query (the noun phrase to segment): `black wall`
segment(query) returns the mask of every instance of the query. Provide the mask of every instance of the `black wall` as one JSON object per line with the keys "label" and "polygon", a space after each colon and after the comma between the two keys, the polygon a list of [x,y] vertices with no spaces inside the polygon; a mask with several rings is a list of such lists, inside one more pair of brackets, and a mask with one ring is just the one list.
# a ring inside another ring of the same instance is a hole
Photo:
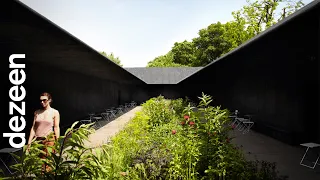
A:
{"label": "black wall", "polygon": [[148,84],[148,93],[149,97],[156,97],[160,95],[164,96],[166,98],[171,99],[184,98],[183,93],[180,92],[179,87],[175,84]]}
{"label": "black wall", "polygon": [[[0,20],[0,30],[1,62],[0,71],[2,92],[0,93],[1,103],[2,126],[0,126],[1,138],[1,147],[8,147],[8,138],[3,138],[2,132],[12,132],[9,128],[9,121],[11,117],[9,114],[9,89],[13,86],[9,81],[9,55],[21,53],[26,55],[26,59],[16,59],[15,63],[24,63],[26,66],[26,80],[23,84],[27,92],[26,99],[26,113],[25,117],[27,125],[23,132],[26,133],[26,139],[28,139],[29,133],[33,120],[33,113],[39,106],[39,95],[43,92],[48,92],[52,94],[53,98],[52,108],[53,107],[60,111],[61,121],[61,134],[63,134],[65,129],[75,121],[85,117],[90,112],[99,112],[111,107],[115,107],[128,102],[135,101],[140,104],[149,98],[145,83],[122,68],[116,65],[92,49],[62,30],[51,24],[42,18],[28,10],[15,1],[8,1],[6,6],[0,5],[1,9]],[[14,115],[19,115],[16,111]]]}
{"label": "black wall", "polygon": [[320,141],[320,126],[318,113],[319,91],[318,85],[319,81],[318,69],[319,65],[319,7],[311,11],[280,27],[279,28],[209,66],[179,84],[182,87],[188,85],[195,88],[191,91],[185,93],[192,97],[200,96],[202,91],[213,96],[215,105],[220,105],[231,110],[237,109],[244,114],[254,114],[256,123],[255,128],[260,131],[286,142],[293,144],[312,141]]}

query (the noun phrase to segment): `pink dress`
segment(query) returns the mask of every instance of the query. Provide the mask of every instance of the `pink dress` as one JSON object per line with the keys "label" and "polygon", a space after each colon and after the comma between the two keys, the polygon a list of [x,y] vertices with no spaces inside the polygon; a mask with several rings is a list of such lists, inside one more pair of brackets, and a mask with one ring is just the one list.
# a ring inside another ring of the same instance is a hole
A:
{"label": "pink dress", "polygon": [[[46,119],[41,118],[41,116],[37,115],[35,121],[35,136],[38,137],[45,137],[51,133],[52,131],[53,133],[53,122],[54,120],[50,118]],[[54,110],[50,109],[51,116],[49,117],[53,117],[53,111]]]}

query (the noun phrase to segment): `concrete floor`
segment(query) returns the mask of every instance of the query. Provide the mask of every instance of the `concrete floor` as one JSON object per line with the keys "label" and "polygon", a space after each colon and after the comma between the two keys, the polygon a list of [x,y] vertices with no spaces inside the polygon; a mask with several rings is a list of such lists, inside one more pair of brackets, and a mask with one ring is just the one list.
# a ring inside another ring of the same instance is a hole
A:
{"label": "concrete floor", "polygon": [[[237,145],[242,146],[242,148],[245,153],[248,160],[255,160],[255,159],[268,161],[277,163],[277,168],[280,174],[289,176],[289,180],[320,180],[320,165],[316,166],[314,170],[300,165],[301,158],[302,158],[306,149],[303,146],[299,147],[291,146],[259,133],[252,131],[246,134],[242,134],[239,130],[234,130],[230,135],[236,137],[231,142]],[[310,156],[306,157],[312,160],[310,161],[315,161],[316,157],[315,157],[311,150]],[[308,163],[308,159],[303,162],[306,164]]]}
{"label": "concrete floor", "polygon": [[140,111],[142,107],[138,106],[134,108],[125,113],[120,116],[109,122],[105,121],[100,121],[101,128],[97,129],[95,133],[91,134],[89,137],[89,141],[85,141],[84,143],[86,147],[97,147],[108,142],[112,136],[116,135],[119,131],[123,129],[128,122],[136,115],[136,112]]}

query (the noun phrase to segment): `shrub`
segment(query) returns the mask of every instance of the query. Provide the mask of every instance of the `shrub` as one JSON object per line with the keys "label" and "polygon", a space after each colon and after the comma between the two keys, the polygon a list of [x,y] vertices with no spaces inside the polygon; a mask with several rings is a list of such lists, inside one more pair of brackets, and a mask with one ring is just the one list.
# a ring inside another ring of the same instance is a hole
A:
{"label": "shrub", "polygon": [[169,122],[172,116],[172,114],[169,109],[169,104],[167,100],[165,100],[163,96],[159,96],[159,97],[151,99],[142,104],[143,108],[143,112],[150,118],[149,121],[149,125],[151,125],[153,127],[159,126],[160,125],[165,124]]}
{"label": "shrub", "polygon": [[[17,175],[7,179],[57,179],[61,180],[68,179],[98,179],[105,176],[106,169],[102,166],[100,166],[104,156],[106,155],[105,147],[101,147],[101,149],[94,150],[90,148],[85,148],[83,140],[88,140],[88,135],[95,131],[91,127],[92,124],[85,125],[81,125],[78,129],[74,129],[75,125],[79,122],[75,122],[65,133],[66,134],[55,141],[55,145],[51,147],[47,147],[49,151],[45,159],[42,159],[38,156],[41,154],[46,155],[43,150],[44,145],[37,141],[32,142],[29,152],[25,146],[23,150],[23,155],[20,157],[16,156],[20,163],[11,166],[17,171]],[[49,170],[43,172],[43,168],[44,163],[48,166]]]}

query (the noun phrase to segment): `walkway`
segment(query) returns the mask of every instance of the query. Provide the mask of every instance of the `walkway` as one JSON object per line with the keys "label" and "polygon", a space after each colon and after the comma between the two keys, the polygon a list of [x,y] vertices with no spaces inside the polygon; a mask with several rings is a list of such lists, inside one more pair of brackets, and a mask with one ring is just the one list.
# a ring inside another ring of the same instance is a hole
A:
{"label": "walkway", "polygon": [[[256,158],[259,160],[264,160],[270,162],[277,162],[277,168],[281,175],[285,175],[289,176],[289,180],[320,180],[320,166],[317,166],[314,170],[300,165],[300,161],[305,151],[304,147],[289,146],[291,145],[286,144],[272,138],[256,132],[251,131],[247,134],[243,134],[236,130],[235,130],[233,135],[237,137],[231,141],[240,146],[242,145],[247,158],[250,160],[255,160]],[[308,161],[304,162],[307,163]]]}
{"label": "walkway", "polygon": [[108,142],[111,137],[115,135],[121,130],[122,130],[127,123],[135,116],[136,112],[140,111],[142,108],[141,106],[137,106],[124,114],[120,116],[114,120],[108,123],[103,121],[101,123],[103,127],[102,127],[99,129],[94,133],[89,136],[89,141],[84,142],[86,148],[87,147],[97,147]]}

